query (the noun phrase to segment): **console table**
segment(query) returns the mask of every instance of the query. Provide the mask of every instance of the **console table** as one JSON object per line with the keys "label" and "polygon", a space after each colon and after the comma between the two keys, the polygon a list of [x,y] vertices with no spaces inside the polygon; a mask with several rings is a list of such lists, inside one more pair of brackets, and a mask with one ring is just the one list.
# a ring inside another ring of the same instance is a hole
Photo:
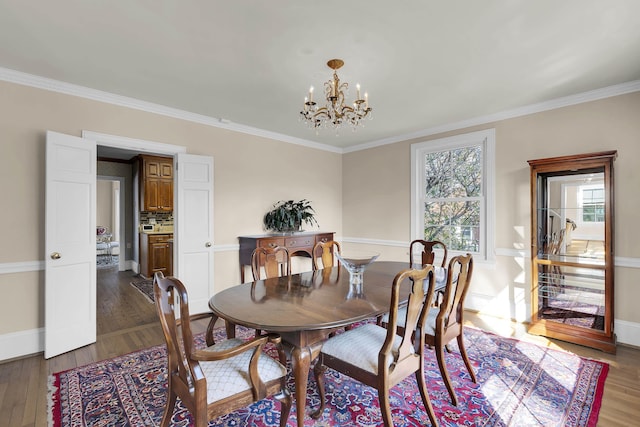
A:
{"label": "console table", "polygon": [[241,282],[245,284],[245,267],[251,265],[251,257],[254,250],[259,247],[272,247],[281,246],[286,247],[289,251],[291,256],[305,256],[311,258],[313,248],[316,243],[329,241],[334,239],[334,232],[300,232],[292,234],[273,234],[242,236],[238,237],[240,246],[239,255]]}

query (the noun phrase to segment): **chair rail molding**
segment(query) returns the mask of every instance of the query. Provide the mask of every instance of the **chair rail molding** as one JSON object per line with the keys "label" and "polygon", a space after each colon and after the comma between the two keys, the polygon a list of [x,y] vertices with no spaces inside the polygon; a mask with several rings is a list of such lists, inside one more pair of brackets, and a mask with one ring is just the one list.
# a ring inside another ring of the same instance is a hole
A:
{"label": "chair rail molding", "polygon": [[40,271],[44,270],[45,266],[45,260],[39,260],[37,261],[16,262],[8,263],[0,263],[0,274],[23,273],[27,272]]}

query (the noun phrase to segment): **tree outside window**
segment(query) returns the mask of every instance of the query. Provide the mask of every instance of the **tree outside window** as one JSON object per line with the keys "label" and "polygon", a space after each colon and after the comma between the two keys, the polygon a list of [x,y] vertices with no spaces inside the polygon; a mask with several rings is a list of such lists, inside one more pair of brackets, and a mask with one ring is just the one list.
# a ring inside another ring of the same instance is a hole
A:
{"label": "tree outside window", "polygon": [[473,146],[425,154],[424,163],[424,186],[425,196],[424,236],[425,240],[439,240],[444,242],[450,250],[455,250],[473,252],[479,252],[480,226],[480,217],[482,198],[482,146]]}

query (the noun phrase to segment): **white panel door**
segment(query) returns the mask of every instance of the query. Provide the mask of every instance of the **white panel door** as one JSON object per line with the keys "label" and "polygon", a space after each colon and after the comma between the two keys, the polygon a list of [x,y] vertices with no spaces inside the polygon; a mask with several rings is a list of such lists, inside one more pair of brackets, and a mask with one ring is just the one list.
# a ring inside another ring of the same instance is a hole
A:
{"label": "white panel door", "polygon": [[175,258],[177,262],[175,276],[179,278],[185,285],[189,294],[190,313],[201,313],[209,310],[208,302],[213,290],[213,157],[201,156],[179,153],[176,158],[177,181],[176,190],[177,206],[175,222],[177,226],[177,233],[175,241]]}
{"label": "white panel door", "polygon": [[45,359],[93,343],[96,339],[96,142],[85,139],[48,131],[46,139],[46,169],[45,280]]}

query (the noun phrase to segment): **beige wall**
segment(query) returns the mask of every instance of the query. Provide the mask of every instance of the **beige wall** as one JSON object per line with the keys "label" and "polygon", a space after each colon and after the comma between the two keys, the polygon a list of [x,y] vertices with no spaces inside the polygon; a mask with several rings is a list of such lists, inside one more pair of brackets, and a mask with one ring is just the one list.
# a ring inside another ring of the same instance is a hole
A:
{"label": "beige wall", "polygon": [[[42,262],[44,258],[44,201],[45,135],[47,130],[78,136],[84,130],[185,146],[190,154],[214,156],[214,222],[215,246],[237,245],[237,235],[262,233],[262,217],[273,203],[281,199],[309,199],[316,211],[320,230],[342,233],[342,162],[341,155],[162,116],[85,99],[0,81],[0,169],[2,173],[2,195],[3,207],[0,211],[0,222],[3,226],[3,242],[0,246],[0,264]],[[0,310],[0,335],[43,327],[44,315],[43,304],[44,274],[41,270],[20,273],[0,274],[0,288],[6,301],[11,301],[11,310]],[[215,251],[215,291],[240,282],[237,251]]]}
{"label": "beige wall", "polygon": [[[637,165],[640,152],[640,93],[625,95],[520,117],[440,135],[350,153],[343,156],[344,179],[343,184],[343,231],[345,238],[361,238],[408,242],[410,238],[410,148],[412,143],[488,128],[496,128],[496,246],[498,254],[495,265],[478,265],[471,291],[484,303],[479,308],[495,314],[509,315],[515,318],[522,318],[528,306],[530,287],[528,258],[504,255],[519,250],[528,250],[530,246],[530,222],[529,167],[526,160],[608,150],[618,150],[618,157],[615,163],[615,257],[635,259],[635,268],[617,267],[615,273],[615,318],[628,322],[640,322],[640,312],[632,301],[640,301],[640,271],[637,267],[640,256],[640,234],[636,225],[640,206],[638,187],[640,183],[640,170]],[[383,244],[379,248],[387,258],[404,257],[405,252]]]}
{"label": "beige wall", "polygon": [[[410,145],[418,139],[341,155],[61,94],[0,81],[0,168],[3,180],[0,222],[3,226],[3,242],[0,246],[0,265],[42,262],[44,257],[44,162],[45,132],[51,130],[77,136],[84,130],[186,146],[189,153],[213,156],[215,167],[215,247],[237,245],[237,235],[262,233],[261,217],[276,200],[287,198],[312,200],[322,230],[335,232],[353,242],[363,238],[383,243],[371,244],[383,253],[381,259],[405,259],[407,251],[401,244],[410,241]],[[431,139],[487,128],[496,128],[496,244],[498,255],[494,265],[478,265],[472,291],[482,304],[482,309],[500,315],[523,319],[529,299],[528,259],[510,255],[508,251],[527,250],[529,246],[529,159],[616,149],[619,155],[615,165],[616,205],[616,256],[631,259],[634,267],[616,267],[616,318],[639,327],[640,316],[635,303],[640,299],[639,238],[635,225],[640,202],[637,196],[640,174],[635,164],[640,155],[640,92],[531,115],[426,138]],[[0,274],[0,288],[10,307],[0,312],[0,337],[43,327],[43,304],[44,272],[37,270],[18,273]],[[239,282],[237,251],[223,249],[215,251],[215,291]]]}
{"label": "beige wall", "polygon": [[96,188],[96,225],[106,226],[112,233],[114,229],[113,227],[112,202],[112,181],[98,180]]}

